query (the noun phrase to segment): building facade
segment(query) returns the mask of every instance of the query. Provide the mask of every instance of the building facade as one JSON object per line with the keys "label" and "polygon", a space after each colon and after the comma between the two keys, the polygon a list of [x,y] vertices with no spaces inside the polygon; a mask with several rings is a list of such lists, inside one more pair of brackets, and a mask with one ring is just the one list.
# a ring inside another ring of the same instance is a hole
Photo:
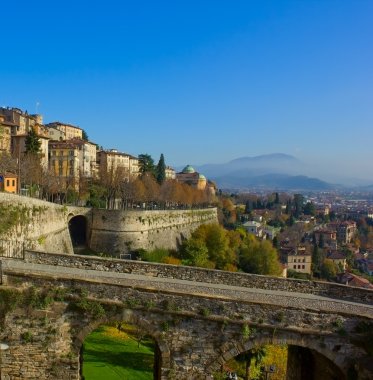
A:
{"label": "building facade", "polygon": [[97,152],[97,158],[98,172],[103,174],[104,173],[115,173],[119,170],[121,170],[121,174],[123,178],[128,180],[132,177],[139,175],[139,171],[138,158],[126,153],[120,152],[114,148],[110,150],[102,150]]}
{"label": "building facade", "polygon": [[83,130],[80,128],[76,126],[70,124],[58,122],[54,122],[44,125],[48,128],[53,129],[49,132],[52,134],[55,134],[58,140],[60,140],[62,135],[58,136],[58,134],[53,130],[57,130],[63,133],[62,137],[62,140],[70,140],[75,138],[82,139],[83,137]]}

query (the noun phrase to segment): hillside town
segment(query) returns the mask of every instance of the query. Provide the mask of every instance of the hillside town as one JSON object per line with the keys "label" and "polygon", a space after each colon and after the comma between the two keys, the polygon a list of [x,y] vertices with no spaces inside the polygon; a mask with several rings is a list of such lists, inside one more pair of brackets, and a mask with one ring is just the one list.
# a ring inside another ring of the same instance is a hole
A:
{"label": "hillside town", "polygon": [[[149,163],[154,166],[151,158],[148,154],[140,155],[144,159],[115,149],[105,149],[97,142],[90,141],[86,132],[78,126],[61,122],[54,122],[43,124],[43,115],[31,114],[18,108],[0,107],[0,152],[4,153],[0,165],[0,173],[1,177],[0,186],[3,191],[26,195],[31,192],[40,192],[40,187],[31,188],[38,182],[30,180],[35,170],[43,171],[41,175],[53,177],[55,187],[52,196],[57,194],[59,199],[75,193],[81,195],[87,182],[97,179],[103,182],[108,181],[129,182],[133,181],[146,171]],[[197,190],[203,191],[212,196],[215,194],[215,184],[207,180],[204,175],[197,172],[188,164],[181,172],[177,173],[174,168],[165,165],[163,160],[162,174],[165,180],[174,180],[181,184],[186,184]],[[84,204],[85,196],[79,196],[80,203]],[[28,167],[24,176],[22,172],[25,167]],[[37,157],[37,162],[31,161]],[[32,155],[26,153],[37,153]]]}
{"label": "hillside town", "polygon": [[[171,208],[217,205],[220,213],[220,223],[228,230],[243,229],[258,240],[272,242],[282,268],[282,276],[306,279],[317,278],[370,289],[373,272],[373,205],[366,196],[354,200],[351,196],[331,193],[297,194],[273,193],[269,195],[259,194],[226,194],[220,190],[216,192],[216,184],[187,164],[180,173],[165,164],[163,153],[157,166],[147,153],[137,156],[114,149],[105,149],[97,142],[90,141],[86,131],[77,126],[61,122],[43,123],[43,116],[36,114],[30,114],[17,108],[0,108],[0,147],[1,151],[0,170],[0,181],[1,191],[37,197],[59,203],[66,203],[113,209],[134,208]],[[236,252],[236,259],[225,263],[220,269],[238,270],[240,258]]]}

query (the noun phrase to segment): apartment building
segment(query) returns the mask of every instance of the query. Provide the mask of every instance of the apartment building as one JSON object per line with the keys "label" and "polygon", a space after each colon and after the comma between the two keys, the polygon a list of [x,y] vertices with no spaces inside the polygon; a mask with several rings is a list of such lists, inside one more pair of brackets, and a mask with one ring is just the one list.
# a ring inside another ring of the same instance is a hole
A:
{"label": "apartment building", "polygon": [[80,159],[79,149],[76,144],[65,141],[51,141],[49,144],[49,167],[53,172],[61,181],[61,191],[69,189],[73,189],[77,190],[79,189]]}
{"label": "apartment building", "polygon": [[[50,137],[54,139],[59,140],[60,140],[62,136],[62,140],[70,140],[75,138],[82,139],[83,137],[83,130],[80,128],[76,126],[70,124],[58,122],[53,122],[45,125],[49,130],[50,128]],[[56,131],[56,130],[62,132],[62,135],[58,135]]]}
{"label": "apartment building", "polygon": [[91,142],[76,138],[65,141],[50,141],[50,157],[51,163],[50,167],[54,168],[55,174],[60,176],[73,175],[77,177],[82,176],[89,178],[95,176],[96,164],[96,151],[97,149],[95,144]]}
{"label": "apartment building", "polygon": [[109,150],[102,150],[97,153],[97,163],[99,172],[114,172],[119,169],[123,169],[123,173],[124,177],[128,179],[132,176],[136,176],[139,174],[138,159],[135,157],[126,153],[120,152],[114,148]]}

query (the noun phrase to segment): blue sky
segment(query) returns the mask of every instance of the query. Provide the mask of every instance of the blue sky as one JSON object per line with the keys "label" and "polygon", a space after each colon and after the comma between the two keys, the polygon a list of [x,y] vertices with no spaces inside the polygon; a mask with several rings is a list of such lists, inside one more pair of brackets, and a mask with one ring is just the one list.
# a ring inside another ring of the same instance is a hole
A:
{"label": "blue sky", "polygon": [[238,1],[112,1],[13,1],[2,3],[0,78],[0,106],[16,106],[33,113],[37,110],[47,122],[58,120],[78,125],[86,130],[90,138],[106,148],[116,148],[133,154],[150,153],[157,160],[162,152],[168,164],[175,165],[224,162],[237,157],[279,152],[291,154],[316,167],[309,171],[324,178],[340,170],[343,175],[373,179],[373,167],[371,163],[373,136],[373,1],[315,0],[284,1],[278,0]]}

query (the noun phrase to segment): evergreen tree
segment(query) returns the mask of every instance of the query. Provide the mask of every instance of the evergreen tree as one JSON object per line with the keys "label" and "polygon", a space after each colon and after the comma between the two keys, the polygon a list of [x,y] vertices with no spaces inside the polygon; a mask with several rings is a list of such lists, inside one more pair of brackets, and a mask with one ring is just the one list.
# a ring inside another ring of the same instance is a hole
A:
{"label": "evergreen tree", "polygon": [[280,202],[279,195],[277,191],[275,194],[275,199],[274,203],[277,204],[281,203]]}
{"label": "evergreen tree", "polygon": [[41,142],[34,129],[32,128],[31,127],[26,137],[25,142],[26,153],[37,154],[40,152],[41,144]]}
{"label": "evergreen tree", "polygon": [[156,178],[158,183],[161,184],[165,181],[166,177],[166,167],[163,152],[160,157],[159,161],[156,168]]}
{"label": "evergreen tree", "polygon": [[149,173],[153,175],[155,174],[155,167],[153,158],[148,154],[140,154],[138,158],[139,160],[139,170],[142,175]]}
{"label": "evergreen tree", "polygon": [[82,138],[83,140],[88,141],[89,138],[87,133],[83,128],[82,133]]}

